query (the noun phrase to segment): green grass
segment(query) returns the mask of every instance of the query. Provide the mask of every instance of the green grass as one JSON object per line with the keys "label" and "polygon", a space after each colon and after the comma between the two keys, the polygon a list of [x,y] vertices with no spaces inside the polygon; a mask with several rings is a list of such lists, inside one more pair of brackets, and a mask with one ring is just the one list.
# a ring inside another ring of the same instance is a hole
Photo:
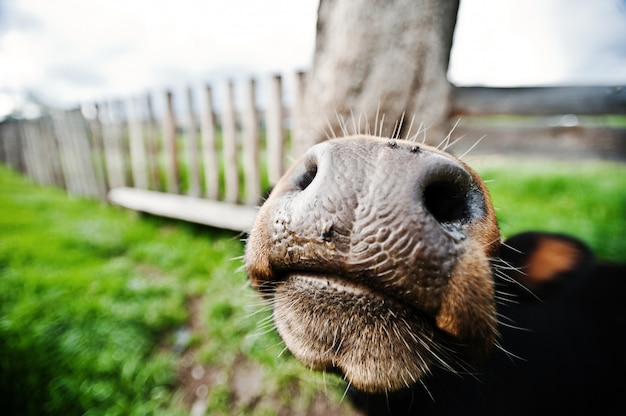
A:
{"label": "green grass", "polygon": [[561,162],[549,160],[539,161],[509,159],[475,164],[476,169],[487,182],[496,209],[500,227],[504,236],[510,236],[516,233],[528,230],[538,230],[567,233],[580,238],[592,247],[600,258],[626,262],[626,164],[602,162]]}
{"label": "green grass", "polygon": [[[152,263],[157,251],[167,252],[160,229],[140,221],[130,221],[115,210],[91,201],[68,199],[60,190],[38,189],[2,169],[0,205],[0,329],[0,382],[4,406],[18,414],[150,414],[169,405],[174,380],[175,356],[157,348],[165,333],[186,319],[184,284],[179,279],[191,280],[191,271],[181,273],[163,267],[170,256],[161,256],[158,266]],[[190,238],[176,231],[174,240]],[[147,272],[151,265],[159,270],[158,275]]]}
{"label": "green grass", "polygon": [[[243,246],[237,235],[192,225],[136,215],[92,201],[67,197],[63,191],[36,187],[18,175],[0,167],[0,397],[4,412],[27,415],[52,414],[134,415],[149,414],[188,414],[177,375],[185,353],[192,352],[196,362],[215,375],[209,387],[207,414],[274,414],[286,409],[303,412],[320,395],[329,394],[336,408],[344,387],[338,378],[318,376],[303,368],[285,352],[276,334],[256,325],[267,316],[267,311],[258,312],[258,298],[246,285],[246,275],[239,270]],[[507,160],[472,164],[488,180],[504,236],[528,229],[568,232],[587,241],[602,257],[626,262],[626,165],[603,163],[548,163]],[[232,383],[238,371],[253,366],[264,380],[254,389],[251,401],[236,397]],[[201,324],[186,341],[177,340],[176,330],[190,326],[190,302],[199,299]]]}
{"label": "green grass", "polygon": [[[238,367],[249,362],[260,368],[266,387],[256,393],[254,404],[255,413],[270,414],[281,408],[304,409],[319,392],[320,383],[311,380],[310,374],[286,354],[280,355],[283,348],[276,333],[263,334],[256,324],[267,316],[267,311],[258,312],[258,296],[247,287],[245,274],[240,270],[243,245],[238,235],[183,223],[136,215],[93,201],[68,197],[62,190],[36,187],[23,178],[0,167],[0,396],[4,412],[23,415],[92,414],[96,415],[187,414],[189,409],[182,402],[183,390],[177,378],[184,352],[192,351],[197,362],[209,372],[220,372],[220,380],[209,386],[207,414],[230,414],[242,412],[251,404],[239,402],[233,395],[230,382]],[[189,301],[200,298],[199,319],[203,322],[182,345],[177,344],[176,330],[190,326]],[[334,396],[337,402],[341,394],[338,389]]]}

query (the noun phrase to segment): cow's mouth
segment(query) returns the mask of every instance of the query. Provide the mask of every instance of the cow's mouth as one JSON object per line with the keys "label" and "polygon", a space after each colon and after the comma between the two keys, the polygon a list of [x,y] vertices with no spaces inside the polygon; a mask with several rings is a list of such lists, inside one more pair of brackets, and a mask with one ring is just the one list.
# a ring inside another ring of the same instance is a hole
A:
{"label": "cow's mouth", "polygon": [[434,319],[397,299],[367,286],[336,277],[307,273],[291,273],[275,286],[273,298],[274,318],[278,331],[289,349],[298,359],[311,369],[327,371],[340,371],[358,389],[366,391],[392,391],[412,385],[429,372],[432,365],[442,366],[451,371],[455,358],[448,344],[447,337],[436,328]]}

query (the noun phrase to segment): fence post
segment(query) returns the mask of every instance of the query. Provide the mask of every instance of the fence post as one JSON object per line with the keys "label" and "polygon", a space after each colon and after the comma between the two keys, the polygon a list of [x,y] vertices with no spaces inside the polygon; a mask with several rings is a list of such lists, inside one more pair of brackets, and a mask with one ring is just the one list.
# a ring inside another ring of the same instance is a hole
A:
{"label": "fence post", "polygon": [[97,179],[93,162],[92,149],[88,135],[88,129],[84,118],[80,110],[75,110],[69,112],[65,115],[69,122],[72,135],[73,145],[78,162],[80,173],[82,179],[83,191],[82,195],[106,200],[106,188]]}
{"label": "fence post", "polygon": [[[38,120],[39,130],[41,136],[44,155],[48,160],[48,180],[47,184],[57,186],[61,188],[65,188],[65,185],[61,165],[57,139],[54,134],[54,130],[52,120],[49,115],[45,115]],[[103,189],[103,183],[99,181],[99,189]]]}
{"label": "fence post", "polygon": [[216,151],[215,123],[215,119],[213,107],[211,87],[207,85],[204,90],[204,100],[205,104],[201,119],[202,150],[206,191],[206,197],[210,199],[217,200],[219,196],[219,169]]}
{"label": "fence post", "polygon": [[245,204],[253,206],[259,205],[260,200],[260,182],[259,159],[259,136],[258,117],[256,105],[255,86],[255,80],[250,78],[247,88],[247,104],[243,119],[243,152],[245,187]]}
{"label": "fence post", "polygon": [[97,103],[94,103],[94,116],[87,123],[89,131],[91,135],[91,141],[92,157],[96,178],[98,182],[98,185],[105,193],[108,187],[107,182],[107,174],[105,153],[104,146],[104,132],[101,120],[102,116],[102,106]]}
{"label": "fence post", "polygon": [[146,117],[145,122],[146,140],[147,154],[148,152],[147,166],[148,174],[152,189],[158,190],[162,189],[159,166],[159,143],[157,122],[154,113],[151,94],[147,93],[145,97],[145,101]]}
{"label": "fence post", "polygon": [[178,160],[177,137],[177,133],[173,105],[173,97],[171,91],[167,91],[165,96],[166,100],[166,107],[163,122],[163,145],[165,160],[167,184],[167,191],[171,193],[179,194],[179,167]]}
{"label": "fence post", "polygon": [[110,188],[125,187],[126,183],[123,152],[122,139],[121,123],[120,119],[121,115],[116,109],[116,105],[112,102],[108,103],[104,103],[100,112],[102,116],[101,121],[104,152],[108,183]]}
{"label": "fence post", "polygon": [[235,203],[239,201],[239,181],[237,152],[236,116],[234,106],[234,86],[232,80],[227,83],[227,90],[225,107],[222,119],[222,139],[224,162],[225,186],[225,198],[226,202]]}
{"label": "fence post", "polygon": [[188,188],[187,195],[194,197],[200,197],[201,193],[200,171],[199,162],[196,119],[193,104],[193,92],[191,88],[187,88],[187,106],[188,112],[187,117],[187,121],[185,125],[185,144],[187,164],[188,180]]}
{"label": "fence post", "polygon": [[3,161],[14,170],[22,172],[24,171],[24,162],[21,144],[19,126],[19,122],[16,120],[10,120],[0,125],[0,131],[2,140],[3,154]]}
{"label": "fence post", "polygon": [[56,147],[55,138],[50,132],[47,119],[43,116],[35,120],[22,120],[20,123],[20,128],[23,144],[24,160],[27,174],[37,183],[41,185],[63,185],[59,179],[60,173],[60,168],[58,158],[58,151]]}
{"label": "fence post", "polygon": [[22,145],[22,149],[26,174],[37,183],[41,185],[45,183],[43,171],[44,167],[45,159],[40,164],[41,150],[40,146],[41,142],[41,138],[34,120],[21,120],[19,124],[19,128]]}
{"label": "fence post", "polygon": [[303,147],[303,142],[305,142],[303,135],[304,130],[303,126],[304,114],[304,93],[306,78],[306,72],[300,71],[296,73],[295,81],[294,102],[292,107],[291,118],[292,123],[291,138],[292,147],[291,152],[291,157],[297,157],[304,153],[307,149]]}
{"label": "fence post", "polygon": [[148,185],[147,163],[146,150],[144,142],[143,119],[140,102],[138,98],[131,98],[129,102],[129,136],[130,152],[131,168],[133,180],[133,186],[142,189],[147,189]]}
{"label": "fence post", "polygon": [[58,140],[60,158],[67,192],[71,195],[80,194],[79,175],[72,145],[71,134],[69,124],[65,117],[65,113],[61,111],[55,111],[53,114],[53,118],[55,134]]}
{"label": "fence post", "polygon": [[87,134],[87,128],[83,117],[79,110],[71,110],[69,111],[60,111],[55,113],[53,118],[56,135],[59,141],[59,151],[68,193],[76,195],[95,197],[104,199],[107,191],[97,182],[92,158],[91,149]]}
{"label": "fence post", "polygon": [[283,126],[284,118],[282,95],[282,79],[280,75],[275,75],[272,79],[270,84],[268,106],[266,113],[266,138],[268,173],[269,183],[274,186],[284,172],[285,142],[285,135]]}

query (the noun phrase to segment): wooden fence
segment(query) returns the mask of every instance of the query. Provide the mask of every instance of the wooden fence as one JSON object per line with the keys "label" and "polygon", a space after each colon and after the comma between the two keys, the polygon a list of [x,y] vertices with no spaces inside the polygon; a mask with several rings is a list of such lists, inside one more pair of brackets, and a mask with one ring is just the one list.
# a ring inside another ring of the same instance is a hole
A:
{"label": "wooden fence", "polygon": [[[298,74],[294,88],[293,111],[288,111],[284,102],[283,81],[279,75],[267,81],[266,109],[260,110],[257,103],[257,83],[253,79],[240,86],[230,82],[223,86],[223,100],[216,108],[213,89],[208,86],[199,91],[188,89],[182,98],[168,92],[159,97],[148,95],[125,101],[111,101],[94,105],[92,110],[53,111],[35,120],[8,120],[0,125],[0,160],[15,169],[24,172],[38,184],[64,187],[69,194],[102,199],[136,210],[239,231],[249,230],[264,192],[281,176],[285,168],[294,132],[288,125],[296,125],[299,114],[303,76]],[[453,117],[463,116],[471,120],[460,125],[461,133],[476,138],[495,127],[471,124],[472,117],[497,114],[545,115],[552,114],[622,115],[626,114],[626,90],[622,87],[582,87],[576,88],[486,89],[476,88],[456,88],[453,101]],[[533,135],[559,151],[555,131],[573,132],[587,152],[589,148],[611,158],[626,159],[626,132],[624,128],[571,126],[574,130],[558,126],[547,127],[542,125],[533,130],[525,127],[511,140],[505,140],[515,129],[507,126],[481,143],[488,148],[500,149],[506,146],[517,150],[538,145],[530,139]],[[240,106],[235,106],[235,92],[244,98]]]}
{"label": "wooden fence", "polygon": [[[15,169],[24,172],[38,184],[60,186],[73,195],[98,198],[138,210],[235,230],[248,230],[265,191],[284,173],[293,132],[287,127],[296,112],[285,109],[282,76],[273,76],[267,84],[266,110],[259,110],[256,97],[257,85],[254,79],[237,86],[232,81],[224,85],[224,99],[218,112],[214,103],[213,90],[209,85],[199,91],[188,89],[184,95],[182,108],[175,112],[175,97],[169,90],[158,101],[151,95],[124,101],[114,101],[95,104],[90,114],[83,110],[56,111],[34,120],[10,120],[0,125],[0,155],[3,162]],[[243,102],[239,109],[235,108],[235,87],[242,87]],[[302,75],[297,73],[295,90],[300,92]],[[155,108],[155,101],[162,102],[162,108]]]}
{"label": "wooden fence", "polygon": [[496,154],[567,159],[605,159],[626,162],[626,86],[582,86],[578,87],[541,87],[507,88],[467,87],[454,89],[452,119],[462,119],[456,132],[457,137],[465,136],[471,140],[461,141],[455,150],[460,154],[465,153],[475,142],[472,138],[486,137],[472,153]]}

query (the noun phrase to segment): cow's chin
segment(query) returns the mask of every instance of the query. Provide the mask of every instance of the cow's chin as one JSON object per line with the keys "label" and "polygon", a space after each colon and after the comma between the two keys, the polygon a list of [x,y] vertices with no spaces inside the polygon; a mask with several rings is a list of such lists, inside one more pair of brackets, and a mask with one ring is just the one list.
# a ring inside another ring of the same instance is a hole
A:
{"label": "cow's chin", "polygon": [[444,346],[444,338],[435,327],[432,318],[370,288],[332,277],[307,274],[292,274],[277,286],[274,296],[274,316],[276,327],[288,348],[298,360],[311,369],[341,373],[356,388],[365,392],[389,392],[412,386],[428,373],[434,364],[452,369],[450,349]]}

